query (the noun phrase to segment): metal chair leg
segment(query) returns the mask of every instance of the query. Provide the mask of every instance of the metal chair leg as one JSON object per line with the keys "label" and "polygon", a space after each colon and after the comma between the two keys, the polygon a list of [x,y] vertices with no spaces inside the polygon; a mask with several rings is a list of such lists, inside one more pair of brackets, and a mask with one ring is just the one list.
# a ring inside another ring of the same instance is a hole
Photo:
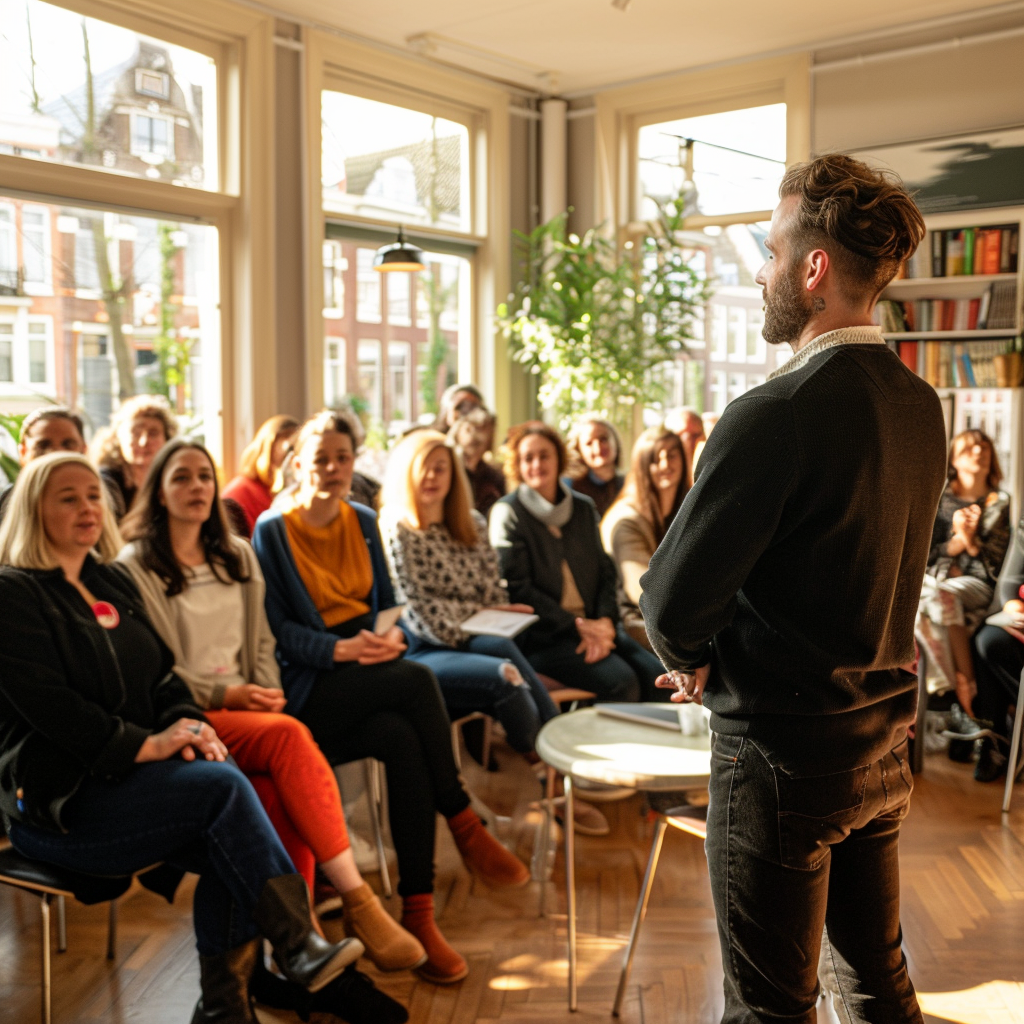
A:
{"label": "metal chair leg", "polygon": [[1021,743],[1022,726],[1024,726],[1024,670],[1021,676],[1007,768],[1007,773],[1002,810],[1004,814],[1009,812]]}
{"label": "metal chair leg", "polygon": [[41,898],[41,964],[42,974],[41,997],[41,1018],[42,1024],[51,1024],[51,992],[50,929],[50,894],[44,893]]}
{"label": "metal chair leg", "polygon": [[376,847],[384,894],[386,898],[392,897],[392,888],[383,838],[382,823],[383,804],[381,783],[375,760],[368,758],[364,762],[366,785],[374,842]]}
{"label": "metal chair leg", "polygon": [[109,905],[108,922],[108,928],[107,959],[112,960],[116,959],[117,930],[118,920],[118,901],[115,899],[110,901]]}
{"label": "metal chair leg", "polygon": [[658,864],[668,823],[663,815],[659,815],[657,822],[645,875],[635,911],[629,940],[625,953],[621,972],[612,1012],[613,1017],[619,1017],[635,952],[636,945],[640,929],[645,917],[656,870]]}
{"label": "metal chair leg", "polygon": [[56,898],[58,929],[58,952],[64,953],[67,948],[66,913],[66,903],[64,895],[57,895]]}
{"label": "metal chair leg", "polygon": [[564,779],[565,807],[565,842],[569,965],[569,1012],[577,1012],[577,952],[575,868],[575,831],[573,825],[574,820],[573,785],[571,775],[565,774]]}
{"label": "metal chair leg", "polygon": [[546,911],[546,897],[547,885],[551,867],[551,856],[554,790],[555,782],[555,771],[551,766],[546,766],[545,796],[542,800],[543,823],[535,838],[532,862],[535,877],[539,874],[540,882],[539,917],[544,918]]}

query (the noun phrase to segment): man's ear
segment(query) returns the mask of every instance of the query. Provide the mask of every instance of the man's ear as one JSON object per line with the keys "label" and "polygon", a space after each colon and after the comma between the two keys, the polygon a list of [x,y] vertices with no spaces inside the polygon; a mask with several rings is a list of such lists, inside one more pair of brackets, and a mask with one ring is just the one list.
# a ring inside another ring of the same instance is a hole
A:
{"label": "man's ear", "polygon": [[805,285],[808,291],[813,291],[821,285],[830,266],[829,256],[824,249],[813,249],[805,259],[806,278]]}

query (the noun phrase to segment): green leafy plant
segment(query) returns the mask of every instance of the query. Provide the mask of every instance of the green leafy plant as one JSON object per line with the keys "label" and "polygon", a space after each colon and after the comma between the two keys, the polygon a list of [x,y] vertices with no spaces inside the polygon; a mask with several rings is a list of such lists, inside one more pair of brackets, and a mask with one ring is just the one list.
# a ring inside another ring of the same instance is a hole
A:
{"label": "green leafy plant", "polygon": [[[6,434],[12,444],[16,448],[20,437],[22,424],[27,414],[8,414],[0,413],[0,432]],[[13,483],[17,477],[20,467],[18,459],[0,447],[0,468],[9,481]]]}
{"label": "green leafy plant", "polygon": [[674,200],[659,207],[659,215],[637,238],[621,247],[596,228],[580,238],[567,233],[565,213],[526,234],[516,232],[516,242],[522,261],[521,284],[497,312],[497,322],[510,342],[512,357],[539,377],[538,399],[542,408],[566,428],[573,419],[588,411],[600,411],[628,433],[632,425],[634,406],[661,404],[668,395],[664,367],[686,351],[686,341],[693,337],[693,319],[709,298],[709,283],[694,269],[679,239],[683,226],[683,203]]}

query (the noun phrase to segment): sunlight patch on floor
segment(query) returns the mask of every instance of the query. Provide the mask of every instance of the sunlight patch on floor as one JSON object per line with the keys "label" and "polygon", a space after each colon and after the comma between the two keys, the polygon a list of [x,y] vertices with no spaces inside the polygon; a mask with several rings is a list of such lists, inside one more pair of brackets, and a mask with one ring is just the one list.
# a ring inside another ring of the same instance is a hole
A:
{"label": "sunlight patch on floor", "polygon": [[969,989],[946,992],[918,992],[918,998],[923,1012],[934,1017],[957,1024],[1024,1024],[1024,982],[993,980]]}

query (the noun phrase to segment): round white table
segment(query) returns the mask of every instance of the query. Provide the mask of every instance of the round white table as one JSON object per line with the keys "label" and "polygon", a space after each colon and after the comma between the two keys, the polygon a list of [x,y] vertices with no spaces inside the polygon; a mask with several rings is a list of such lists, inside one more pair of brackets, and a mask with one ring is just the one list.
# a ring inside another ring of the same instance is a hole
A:
{"label": "round white table", "polygon": [[[546,723],[537,737],[536,751],[548,767],[548,789],[545,820],[545,851],[550,847],[551,801],[556,770],[564,775],[565,805],[565,849],[568,923],[569,1009],[577,1010],[575,851],[573,820],[573,783],[580,781],[644,791],[672,791],[707,787],[710,771],[710,736],[707,713],[700,706],[676,705],[683,728],[682,732],[603,715],[594,707],[560,715]],[[545,910],[546,870],[541,877],[541,913]]]}

